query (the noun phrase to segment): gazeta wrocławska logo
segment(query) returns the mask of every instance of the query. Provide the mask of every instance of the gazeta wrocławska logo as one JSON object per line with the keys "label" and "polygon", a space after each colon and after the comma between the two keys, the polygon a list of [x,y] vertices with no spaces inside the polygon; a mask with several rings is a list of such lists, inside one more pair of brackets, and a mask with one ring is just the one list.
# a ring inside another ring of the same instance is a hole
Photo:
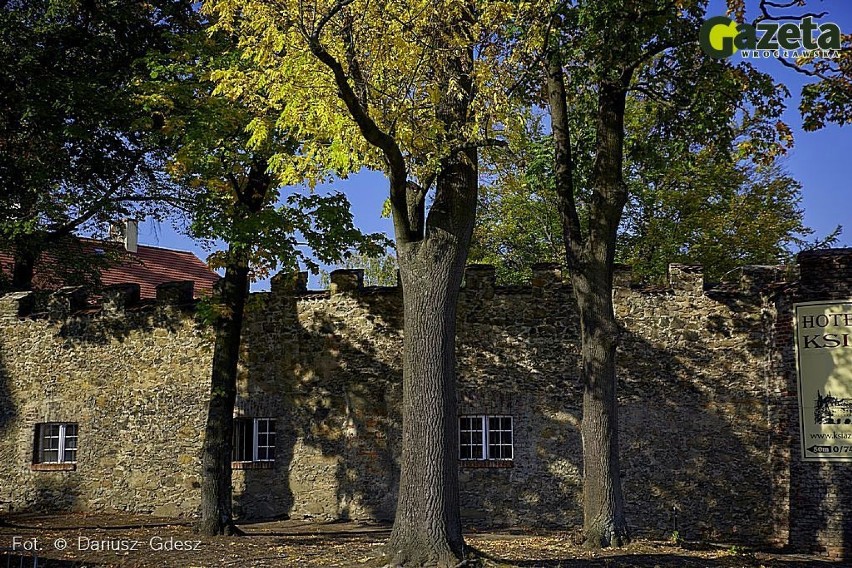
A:
{"label": "gazeta wroc\u0142awska logo", "polygon": [[841,32],[839,26],[833,23],[816,24],[810,16],[794,22],[761,21],[753,25],[745,23],[738,24],[726,16],[718,16],[707,19],[702,26],[699,35],[699,42],[702,49],[709,55],[716,58],[727,58],[740,50],[742,57],[797,57],[811,55],[832,58],[841,51]]}

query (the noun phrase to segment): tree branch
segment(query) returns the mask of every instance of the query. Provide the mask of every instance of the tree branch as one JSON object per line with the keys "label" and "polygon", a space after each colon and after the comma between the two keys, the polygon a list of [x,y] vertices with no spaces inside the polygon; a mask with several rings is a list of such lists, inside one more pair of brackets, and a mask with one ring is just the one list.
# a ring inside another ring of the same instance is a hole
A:
{"label": "tree branch", "polygon": [[349,82],[349,77],[340,62],[326,50],[320,40],[323,27],[338,13],[354,0],[339,0],[321,20],[312,33],[306,36],[311,53],[331,70],[338,90],[338,94],[367,142],[380,149],[383,153],[388,165],[388,175],[390,183],[390,199],[394,214],[397,239],[404,241],[419,240],[418,236],[411,228],[416,224],[408,215],[407,194],[407,167],[402,153],[395,139],[379,128],[362,104]]}
{"label": "tree branch", "polygon": [[792,0],[788,3],[777,3],[766,0],[763,4],[768,7],[772,7],[781,9],[790,8],[794,6],[804,6],[804,0]]}
{"label": "tree branch", "polygon": [[[53,241],[64,236],[66,236],[101,212],[107,203],[112,202],[131,201],[130,197],[119,198],[114,196],[137,172],[137,168],[143,156],[140,151],[134,158],[132,165],[122,177],[114,181],[109,189],[83,212],[75,218],[55,227],[48,229],[44,241]],[[144,196],[137,196],[141,200]]]}
{"label": "tree branch", "polygon": [[487,138],[480,141],[468,141],[451,148],[449,155],[452,155],[461,152],[480,148],[493,147],[508,147],[508,141],[491,138]]}
{"label": "tree branch", "polygon": [[632,63],[628,66],[631,70],[635,70],[642,64],[648,61],[670,49],[674,49],[692,43],[698,43],[698,36],[691,36],[676,42],[661,42],[653,44]]}
{"label": "tree branch", "polygon": [[802,74],[808,76],[817,78],[823,80],[829,80],[829,77],[817,71],[801,67],[794,63],[788,61],[782,57],[778,57],[777,59],[781,64]]}
{"label": "tree branch", "polygon": [[406,201],[407,213],[408,217],[411,221],[411,233],[415,235],[419,239],[423,238],[425,230],[425,199],[429,186],[424,187],[412,181],[407,181]]}
{"label": "tree branch", "polygon": [[775,16],[771,15],[768,8],[772,7],[782,9],[789,8],[795,6],[803,6],[805,2],[799,2],[795,0],[785,4],[772,2],[771,0],[760,0],[759,7],[762,15],[754,21],[755,24],[761,21],[768,20],[772,21],[791,20],[800,20],[806,17],[817,19],[824,17],[828,12],[822,12],[818,13],[812,12],[788,16]]}
{"label": "tree branch", "polygon": [[354,36],[352,26],[352,16],[346,10],[343,13],[344,18],[343,35],[344,42],[346,46],[346,57],[349,67],[349,71],[354,83],[357,97],[361,105],[365,111],[369,109],[368,102],[368,94],[366,81],[362,73],[360,64],[358,60],[354,42]]}
{"label": "tree branch", "polygon": [[[753,22],[756,24],[761,21],[799,20],[808,17],[818,19],[826,16],[828,12],[798,14],[793,16],[773,16],[769,11],[769,7],[781,9],[791,8],[795,6],[804,6],[804,1],[792,0],[787,3],[777,3],[770,0],[760,0],[759,4],[761,15]],[[827,76],[814,70],[810,70],[788,61],[779,55],[776,59],[783,65],[801,74],[823,80],[828,80]]]}
{"label": "tree branch", "polygon": [[566,90],[561,62],[558,52],[554,49],[549,49],[546,55],[546,80],[550,106],[551,122],[555,149],[554,164],[555,184],[561,221],[563,228],[563,236],[568,262],[574,267],[578,266],[584,239],[577,209],[573,178],[574,165],[571,149]]}
{"label": "tree branch", "polygon": [[339,0],[321,19],[310,36],[309,40],[318,42],[324,28],[334,16],[338,13],[345,7],[352,3],[355,0]]}

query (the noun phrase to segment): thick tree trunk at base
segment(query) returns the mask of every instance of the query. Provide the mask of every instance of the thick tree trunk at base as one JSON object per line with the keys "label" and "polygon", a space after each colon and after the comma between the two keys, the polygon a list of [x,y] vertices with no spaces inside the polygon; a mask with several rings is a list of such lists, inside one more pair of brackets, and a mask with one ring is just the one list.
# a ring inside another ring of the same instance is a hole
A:
{"label": "thick tree trunk at base", "polygon": [[626,545],[630,537],[624,513],[619,461],[615,359],[618,330],[613,311],[610,285],[606,285],[609,272],[602,265],[593,278],[577,274],[573,280],[580,313],[582,340],[582,377],[584,385],[583,416],[581,428],[584,460],[584,531],[588,548]]}
{"label": "thick tree trunk at base", "polygon": [[404,317],[403,390],[403,433],[399,496],[393,530],[385,553],[392,566],[455,568],[463,559],[464,549],[459,508],[457,396],[455,343],[457,303],[475,217],[477,185],[476,151],[468,151],[447,159],[438,178],[438,191],[430,212],[425,238],[419,241],[398,243],[398,257],[403,293]]}
{"label": "thick tree trunk at base", "polygon": [[460,515],[458,508],[458,455],[455,359],[455,331],[456,305],[464,262],[451,242],[441,243],[429,255],[424,247],[435,248],[435,242],[410,245],[407,250],[400,251],[399,260],[404,297],[403,418],[403,449],[401,459],[400,491],[394,527],[386,552],[392,565],[454,567],[460,562],[463,550]]}

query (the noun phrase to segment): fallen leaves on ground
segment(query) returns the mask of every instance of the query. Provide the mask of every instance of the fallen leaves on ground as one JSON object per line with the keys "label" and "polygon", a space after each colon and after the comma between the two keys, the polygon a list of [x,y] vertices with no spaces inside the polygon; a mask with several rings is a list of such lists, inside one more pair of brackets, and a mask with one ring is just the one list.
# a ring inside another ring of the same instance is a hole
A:
{"label": "fallen leaves on ground", "polygon": [[[371,566],[390,530],[389,525],[346,523],[316,523],[292,520],[240,525],[247,535],[240,537],[200,537],[193,533],[189,522],[135,515],[92,515],[74,514],[48,515],[16,514],[0,519],[0,566],[12,558],[14,566],[22,556],[27,567],[33,554],[37,555],[41,568],[183,568],[238,567],[274,568],[287,567],[310,568],[351,568]],[[676,544],[638,539],[625,548],[590,551],[576,545],[576,533],[529,531],[495,531],[486,532],[472,531],[466,535],[467,544],[477,553],[480,565],[489,568],[519,567],[526,568],[674,568],[805,567],[842,566],[813,556],[751,552],[739,547],[719,545]],[[38,547],[37,551],[24,550],[25,543]]]}

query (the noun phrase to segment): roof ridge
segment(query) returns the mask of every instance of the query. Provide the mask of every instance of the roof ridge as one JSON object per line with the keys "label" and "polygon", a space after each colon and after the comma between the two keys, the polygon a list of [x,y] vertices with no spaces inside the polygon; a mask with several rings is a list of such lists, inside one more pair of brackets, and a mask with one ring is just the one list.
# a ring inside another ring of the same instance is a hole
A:
{"label": "roof ridge", "polygon": [[138,249],[139,248],[143,247],[151,249],[162,250],[192,255],[193,257],[197,258],[206,264],[207,263],[192,251],[180,249],[170,248],[161,246],[153,245],[141,244],[137,244]]}
{"label": "roof ridge", "polygon": [[[138,243],[136,247],[140,248],[142,247],[152,249],[163,250],[173,252],[188,254],[193,256],[204,262],[204,260],[197,256],[193,251],[162,246],[156,245]],[[116,241],[112,241],[108,239],[97,239],[89,237],[77,236],[79,240],[95,244],[113,244],[117,246],[123,246],[123,243]]]}

